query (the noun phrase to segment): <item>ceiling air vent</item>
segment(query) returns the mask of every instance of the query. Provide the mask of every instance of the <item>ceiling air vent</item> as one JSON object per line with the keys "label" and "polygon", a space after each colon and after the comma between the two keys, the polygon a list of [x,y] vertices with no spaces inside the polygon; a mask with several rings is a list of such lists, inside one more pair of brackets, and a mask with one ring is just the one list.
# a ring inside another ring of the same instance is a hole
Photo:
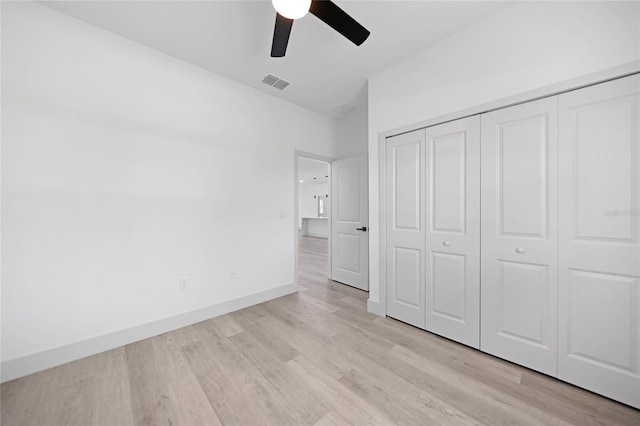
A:
{"label": "ceiling air vent", "polygon": [[345,104],[332,109],[334,110],[333,111],[345,116],[357,111],[356,107],[350,104]]}
{"label": "ceiling air vent", "polygon": [[270,74],[270,75],[265,76],[262,82],[277,89],[282,90],[287,87],[290,83],[280,78]]}

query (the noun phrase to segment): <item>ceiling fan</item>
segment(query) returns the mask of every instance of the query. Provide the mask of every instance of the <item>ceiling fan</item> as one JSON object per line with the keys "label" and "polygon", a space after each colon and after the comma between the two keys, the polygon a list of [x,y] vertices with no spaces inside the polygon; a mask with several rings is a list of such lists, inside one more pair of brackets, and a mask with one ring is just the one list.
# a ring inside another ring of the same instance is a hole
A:
{"label": "ceiling fan", "polygon": [[303,17],[308,11],[358,46],[362,44],[369,36],[370,32],[334,3],[329,0],[272,0],[273,6],[277,11],[271,51],[271,57],[281,57],[285,56],[290,34],[294,20]]}

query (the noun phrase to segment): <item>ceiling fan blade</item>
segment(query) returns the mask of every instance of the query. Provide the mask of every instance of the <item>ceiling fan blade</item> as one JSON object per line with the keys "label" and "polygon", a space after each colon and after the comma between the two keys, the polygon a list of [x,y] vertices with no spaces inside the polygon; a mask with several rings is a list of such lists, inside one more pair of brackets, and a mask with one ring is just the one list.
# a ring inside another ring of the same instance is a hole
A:
{"label": "ceiling fan blade", "polygon": [[313,0],[310,7],[309,12],[311,13],[330,26],[338,32],[358,46],[362,44],[371,33],[334,3],[329,0]]}
{"label": "ceiling fan blade", "polygon": [[277,13],[276,18],[271,51],[271,57],[284,57],[286,52],[287,47],[289,38],[293,23],[293,19],[288,19]]}

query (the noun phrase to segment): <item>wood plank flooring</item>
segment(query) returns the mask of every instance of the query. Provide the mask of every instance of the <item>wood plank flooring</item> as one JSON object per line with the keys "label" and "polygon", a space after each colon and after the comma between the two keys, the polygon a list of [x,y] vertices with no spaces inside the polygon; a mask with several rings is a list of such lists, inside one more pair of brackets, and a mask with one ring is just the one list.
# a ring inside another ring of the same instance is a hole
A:
{"label": "wood plank flooring", "polygon": [[300,237],[300,292],[3,384],[1,388],[1,425],[252,425],[345,425],[349,424],[458,425],[640,425],[640,411],[392,320],[366,313],[366,293],[326,279],[326,239]]}

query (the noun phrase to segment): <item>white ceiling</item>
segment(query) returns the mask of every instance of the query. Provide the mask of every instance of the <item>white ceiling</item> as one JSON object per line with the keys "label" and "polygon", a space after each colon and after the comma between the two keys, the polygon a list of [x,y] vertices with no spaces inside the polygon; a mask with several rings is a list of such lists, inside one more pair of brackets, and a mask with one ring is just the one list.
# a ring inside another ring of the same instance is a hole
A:
{"label": "white ceiling", "polygon": [[[344,116],[331,110],[347,103],[364,111],[367,107],[367,77],[508,6],[514,2],[482,1],[381,1],[335,0],[338,5],[372,32],[363,46],[357,47],[311,14],[295,21],[285,58],[270,58],[270,52],[275,16],[270,0],[252,1],[45,1],[41,3],[84,21],[232,79],[264,92],[322,114],[338,119]],[[290,82],[290,86],[281,91],[260,82],[268,74],[272,74]]]}
{"label": "white ceiling", "polygon": [[299,157],[298,162],[298,178],[300,183],[305,185],[308,184],[324,183],[328,182],[328,177],[329,167],[327,162],[320,161],[302,157]]}

